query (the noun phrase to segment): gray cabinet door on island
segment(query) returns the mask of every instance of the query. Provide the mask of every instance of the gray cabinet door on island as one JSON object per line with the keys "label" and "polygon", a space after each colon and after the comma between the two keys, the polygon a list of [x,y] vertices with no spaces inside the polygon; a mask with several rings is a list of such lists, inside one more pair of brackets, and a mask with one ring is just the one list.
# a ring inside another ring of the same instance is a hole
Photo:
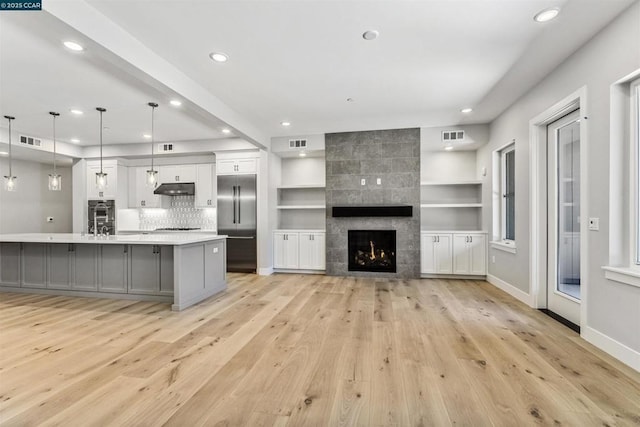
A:
{"label": "gray cabinet door on island", "polygon": [[100,278],[98,286],[98,290],[102,292],[108,292],[127,293],[127,285],[128,245],[102,245],[101,248]]}
{"label": "gray cabinet door on island", "polygon": [[46,288],[46,259],[47,245],[43,243],[24,243],[23,245],[22,256],[24,260],[22,267],[22,287],[39,288]]}
{"label": "gray cabinet door on island", "polygon": [[99,245],[89,244],[74,244],[75,256],[73,262],[74,279],[71,287],[75,290],[86,290],[95,291],[98,287],[98,263]]}
{"label": "gray cabinet door on island", "polygon": [[58,289],[70,289],[72,282],[74,248],[72,244],[50,244],[48,249],[49,251],[48,264],[47,266],[48,272],[47,288]]}
{"label": "gray cabinet door on island", "polygon": [[21,282],[20,271],[20,261],[21,243],[0,243],[0,284],[7,286],[19,287]]}
{"label": "gray cabinet door on island", "polygon": [[131,245],[129,263],[130,261],[129,293],[148,294],[159,294],[157,293],[169,294],[173,294],[173,246],[145,245]]}

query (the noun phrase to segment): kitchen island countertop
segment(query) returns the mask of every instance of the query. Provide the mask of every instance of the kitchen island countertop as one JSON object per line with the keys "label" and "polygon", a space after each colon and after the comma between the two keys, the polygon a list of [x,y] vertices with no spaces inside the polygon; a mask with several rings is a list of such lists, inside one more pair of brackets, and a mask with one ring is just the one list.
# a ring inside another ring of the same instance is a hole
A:
{"label": "kitchen island countertop", "polygon": [[225,239],[227,235],[219,235],[208,233],[192,233],[171,233],[133,234],[101,236],[96,236],[89,234],[84,235],[77,233],[30,233],[8,234],[0,234],[0,242],[42,243],[115,244],[136,244],[159,245],[172,245],[176,246],[185,245],[209,241]]}

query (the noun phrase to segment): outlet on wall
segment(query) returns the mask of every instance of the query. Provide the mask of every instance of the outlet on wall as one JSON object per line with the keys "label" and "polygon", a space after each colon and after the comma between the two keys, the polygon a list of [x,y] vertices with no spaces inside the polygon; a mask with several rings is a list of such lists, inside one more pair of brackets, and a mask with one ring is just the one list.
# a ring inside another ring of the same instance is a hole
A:
{"label": "outlet on wall", "polygon": [[492,263],[495,263],[496,260],[495,255],[492,255],[491,259]]}
{"label": "outlet on wall", "polygon": [[362,186],[366,185],[366,179],[362,178],[361,180],[361,184]]}

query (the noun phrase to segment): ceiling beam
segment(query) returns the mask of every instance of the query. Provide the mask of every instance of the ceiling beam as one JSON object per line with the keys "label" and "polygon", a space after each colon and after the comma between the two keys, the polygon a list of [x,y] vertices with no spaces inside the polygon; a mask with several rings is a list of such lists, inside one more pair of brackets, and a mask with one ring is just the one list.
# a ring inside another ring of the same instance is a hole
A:
{"label": "ceiling beam", "polygon": [[147,47],[115,23],[99,12],[83,0],[77,1],[50,1],[42,3],[44,10],[108,51],[107,60],[120,66],[121,69],[147,84],[165,91],[169,90],[188,101],[194,113],[206,116],[213,116],[224,122],[233,129],[236,135],[245,139],[258,148],[269,149],[271,139],[202,86],[173,65]]}

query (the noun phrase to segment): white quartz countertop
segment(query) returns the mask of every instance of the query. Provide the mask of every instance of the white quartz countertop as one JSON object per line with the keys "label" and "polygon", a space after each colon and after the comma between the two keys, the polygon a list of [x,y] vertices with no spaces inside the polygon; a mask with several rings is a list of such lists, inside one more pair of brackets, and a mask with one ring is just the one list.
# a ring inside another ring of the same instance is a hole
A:
{"label": "white quartz countertop", "polygon": [[66,243],[89,244],[134,244],[157,245],[187,245],[191,244],[225,239],[227,235],[220,235],[201,233],[133,234],[103,236],[83,235],[76,233],[26,233],[22,234],[0,234],[0,242],[43,243]]}

